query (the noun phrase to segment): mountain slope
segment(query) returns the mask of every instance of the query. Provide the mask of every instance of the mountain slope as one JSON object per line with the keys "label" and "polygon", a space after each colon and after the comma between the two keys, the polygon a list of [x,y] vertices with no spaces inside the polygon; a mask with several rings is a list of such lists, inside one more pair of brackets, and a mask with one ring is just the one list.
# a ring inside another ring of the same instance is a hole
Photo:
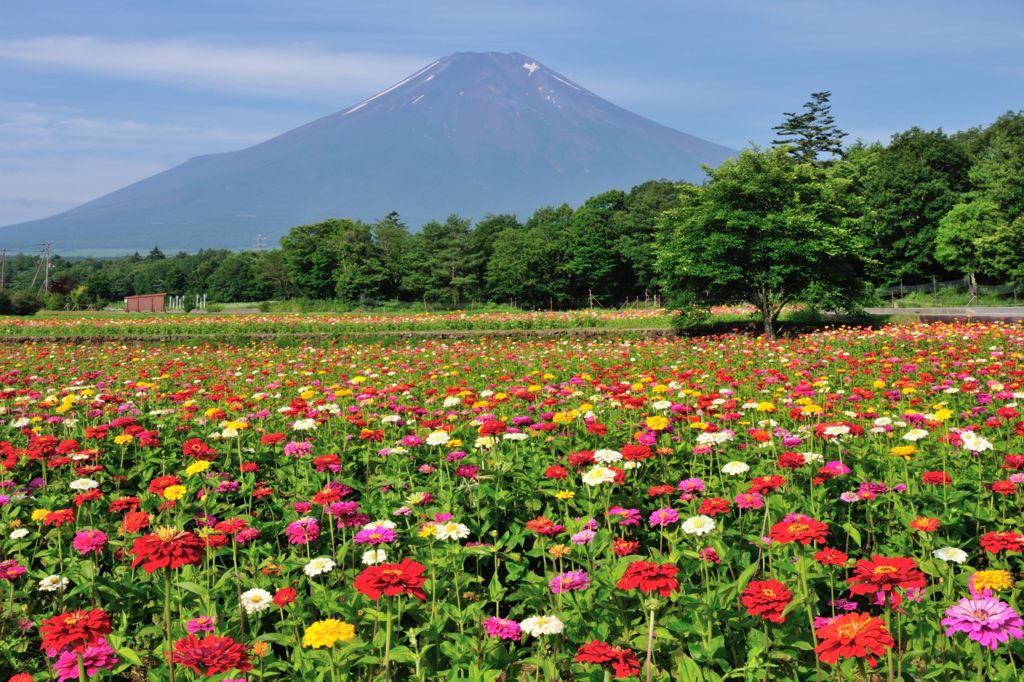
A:
{"label": "mountain slope", "polygon": [[51,239],[58,250],[98,248],[193,250],[204,247],[247,248],[260,232],[272,243],[292,226],[336,216],[375,220],[394,210],[412,227],[453,212],[479,219],[487,212],[516,212],[523,218],[542,205],[578,202],[603,190],[628,187],[653,178],[700,180],[702,163],[716,165],[733,153],[729,149],[655,123],[612,104],[520,53],[457,53],[433,63],[373,97],[245,150],[202,156],[53,217],[1,228],[4,238]]}

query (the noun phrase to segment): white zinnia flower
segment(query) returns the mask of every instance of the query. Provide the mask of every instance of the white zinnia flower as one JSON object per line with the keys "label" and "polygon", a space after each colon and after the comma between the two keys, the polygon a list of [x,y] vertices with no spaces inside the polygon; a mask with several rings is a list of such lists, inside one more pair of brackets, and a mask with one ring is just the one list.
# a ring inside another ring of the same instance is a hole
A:
{"label": "white zinnia flower", "polygon": [[850,428],[845,425],[834,425],[825,428],[823,434],[830,436],[840,436],[848,434],[850,432]]}
{"label": "white zinnia flower", "polygon": [[442,540],[460,540],[469,536],[470,530],[466,525],[455,522],[437,523],[435,530],[435,537]]}
{"label": "white zinnia flower", "polygon": [[820,453],[808,452],[802,453],[805,464],[809,464],[821,462],[824,460],[824,456]]}
{"label": "white zinnia flower", "polygon": [[316,430],[316,423],[315,419],[307,418],[309,419],[301,419],[292,423],[292,430],[300,431],[311,430]]}
{"label": "white zinnia flower", "polygon": [[959,434],[962,441],[962,447],[973,452],[981,452],[987,450],[991,450],[993,447],[990,441],[973,431],[964,431]]}
{"label": "white zinnia flower", "polygon": [[69,488],[78,491],[87,491],[99,487],[99,483],[94,480],[86,478],[80,478],[74,480],[69,483]]}
{"label": "white zinnia flower", "polygon": [[336,564],[335,561],[327,557],[318,557],[310,560],[304,567],[303,570],[306,575],[311,578],[333,570]]}
{"label": "white zinnia flower", "polygon": [[272,603],[272,595],[267,591],[260,588],[253,588],[240,595],[241,604],[248,615],[252,615],[268,608]]}
{"label": "white zinnia flower", "polygon": [[702,536],[711,532],[715,529],[715,522],[711,517],[704,515],[699,515],[688,518],[682,525],[683,531],[690,535]]}
{"label": "white zinnia flower", "polygon": [[46,577],[38,581],[38,590],[48,592],[63,591],[69,583],[68,579],[55,574]]}
{"label": "white zinnia flower", "polygon": [[722,472],[728,475],[733,476],[741,475],[747,473],[750,469],[749,465],[740,461],[731,461],[722,466]]}
{"label": "white zinnia flower", "polygon": [[560,634],[564,628],[564,624],[557,616],[533,616],[521,621],[520,626],[523,632],[535,637],[552,634]]}
{"label": "white zinnia flower", "polygon": [[963,563],[967,560],[968,554],[963,550],[952,547],[944,547],[933,551],[933,556],[938,559],[948,562],[953,562],[959,564]]}
{"label": "white zinnia flower", "polygon": [[606,467],[596,466],[583,475],[582,480],[585,485],[592,486],[596,486],[605,483],[610,483],[614,481],[616,475],[614,471]]}
{"label": "white zinnia flower", "polygon": [[873,424],[876,426],[883,427],[892,424],[892,419],[888,417],[879,417],[873,420]]}
{"label": "white zinnia flower", "polygon": [[448,433],[442,430],[437,430],[428,435],[425,440],[428,445],[437,446],[446,444],[451,439]]}
{"label": "white zinnia flower", "polygon": [[443,406],[448,408],[457,406],[461,405],[462,401],[461,397],[453,396],[448,396],[443,402]]}
{"label": "white zinnia flower", "polygon": [[393,530],[397,528],[397,524],[393,521],[389,519],[382,520],[376,520],[363,525],[362,529],[385,528]]}
{"label": "white zinnia flower", "polygon": [[29,530],[25,528],[17,528],[10,533],[9,536],[12,539],[20,539],[25,537],[29,534]]}
{"label": "white zinnia flower", "polygon": [[512,441],[520,441],[525,440],[529,437],[526,433],[516,432],[510,432],[502,434],[503,440]]}
{"label": "white zinnia flower", "polygon": [[365,551],[362,555],[362,563],[365,565],[375,565],[386,561],[386,552],[382,549],[373,549]]}
{"label": "white zinnia flower", "polygon": [[924,429],[914,428],[904,434],[903,439],[911,442],[915,442],[924,438],[928,436],[929,432]]}
{"label": "white zinnia flower", "polygon": [[652,408],[658,410],[669,410],[672,406],[672,402],[667,400],[660,400],[652,403]]}
{"label": "white zinnia flower", "polygon": [[622,456],[620,452],[612,449],[601,449],[594,452],[594,460],[599,463],[613,463],[621,460]]}

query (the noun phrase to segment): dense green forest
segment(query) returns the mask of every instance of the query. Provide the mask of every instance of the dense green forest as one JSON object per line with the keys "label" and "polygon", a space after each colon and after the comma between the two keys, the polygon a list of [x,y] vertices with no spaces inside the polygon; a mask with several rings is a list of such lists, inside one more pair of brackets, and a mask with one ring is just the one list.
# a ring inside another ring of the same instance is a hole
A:
{"label": "dense green forest", "polygon": [[[655,294],[673,281],[670,265],[657,266],[670,248],[664,233],[704,189],[664,180],[651,180],[627,192],[614,190],[594,196],[575,209],[566,204],[541,208],[524,220],[512,215],[488,215],[476,221],[454,214],[411,231],[394,212],[371,224],[342,218],[292,228],[275,249],[241,252],[214,250],[166,255],[159,250],[113,259],[50,257],[48,307],[99,306],[133,294],[160,292],[188,297],[205,294],[210,302],[330,298],[350,307],[398,300],[456,307],[475,302],[491,301],[529,307],[575,307],[594,301],[606,305]],[[814,167],[813,190],[839,206],[845,232],[858,238],[859,278],[871,285],[909,284],[963,277],[1000,282],[1024,280],[1024,112],[1006,113],[992,124],[952,134],[913,128],[893,136],[889,144],[838,143],[843,135],[833,124],[825,99],[807,103],[805,113],[776,128],[782,135],[775,148],[787,151],[793,165]],[[41,289],[43,279],[39,254],[6,255],[3,266],[5,290]],[[701,225],[713,230],[716,207],[706,208]],[[828,125],[819,130],[799,130],[817,116]],[[740,183],[775,182],[753,174]],[[742,156],[770,154],[756,149]],[[808,196],[807,184],[797,194]]]}

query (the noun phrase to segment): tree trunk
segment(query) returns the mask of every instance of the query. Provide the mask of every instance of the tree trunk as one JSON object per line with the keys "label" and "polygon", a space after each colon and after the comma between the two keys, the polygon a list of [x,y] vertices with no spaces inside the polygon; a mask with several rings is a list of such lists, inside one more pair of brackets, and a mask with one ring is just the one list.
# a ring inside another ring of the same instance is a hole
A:
{"label": "tree trunk", "polygon": [[773,315],[768,311],[763,311],[763,319],[764,335],[769,340],[773,340],[775,339]]}
{"label": "tree trunk", "polygon": [[967,275],[969,287],[969,294],[972,299],[977,296],[978,287],[975,273],[972,272]]}

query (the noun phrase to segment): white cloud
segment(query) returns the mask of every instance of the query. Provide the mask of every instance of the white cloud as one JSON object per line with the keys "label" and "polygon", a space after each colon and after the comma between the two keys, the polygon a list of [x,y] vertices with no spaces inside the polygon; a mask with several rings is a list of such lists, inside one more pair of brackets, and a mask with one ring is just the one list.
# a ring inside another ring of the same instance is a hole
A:
{"label": "white cloud", "polygon": [[54,36],[0,41],[0,61],[12,61],[53,68],[130,79],[267,94],[319,94],[343,91],[356,92],[379,89],[381,84],[399,80],[432,60],[413,56],[364,52],[330,52],[303,45],[292,48],[254,48],[217,46],[188,41],[115,42],[87,36]]}

